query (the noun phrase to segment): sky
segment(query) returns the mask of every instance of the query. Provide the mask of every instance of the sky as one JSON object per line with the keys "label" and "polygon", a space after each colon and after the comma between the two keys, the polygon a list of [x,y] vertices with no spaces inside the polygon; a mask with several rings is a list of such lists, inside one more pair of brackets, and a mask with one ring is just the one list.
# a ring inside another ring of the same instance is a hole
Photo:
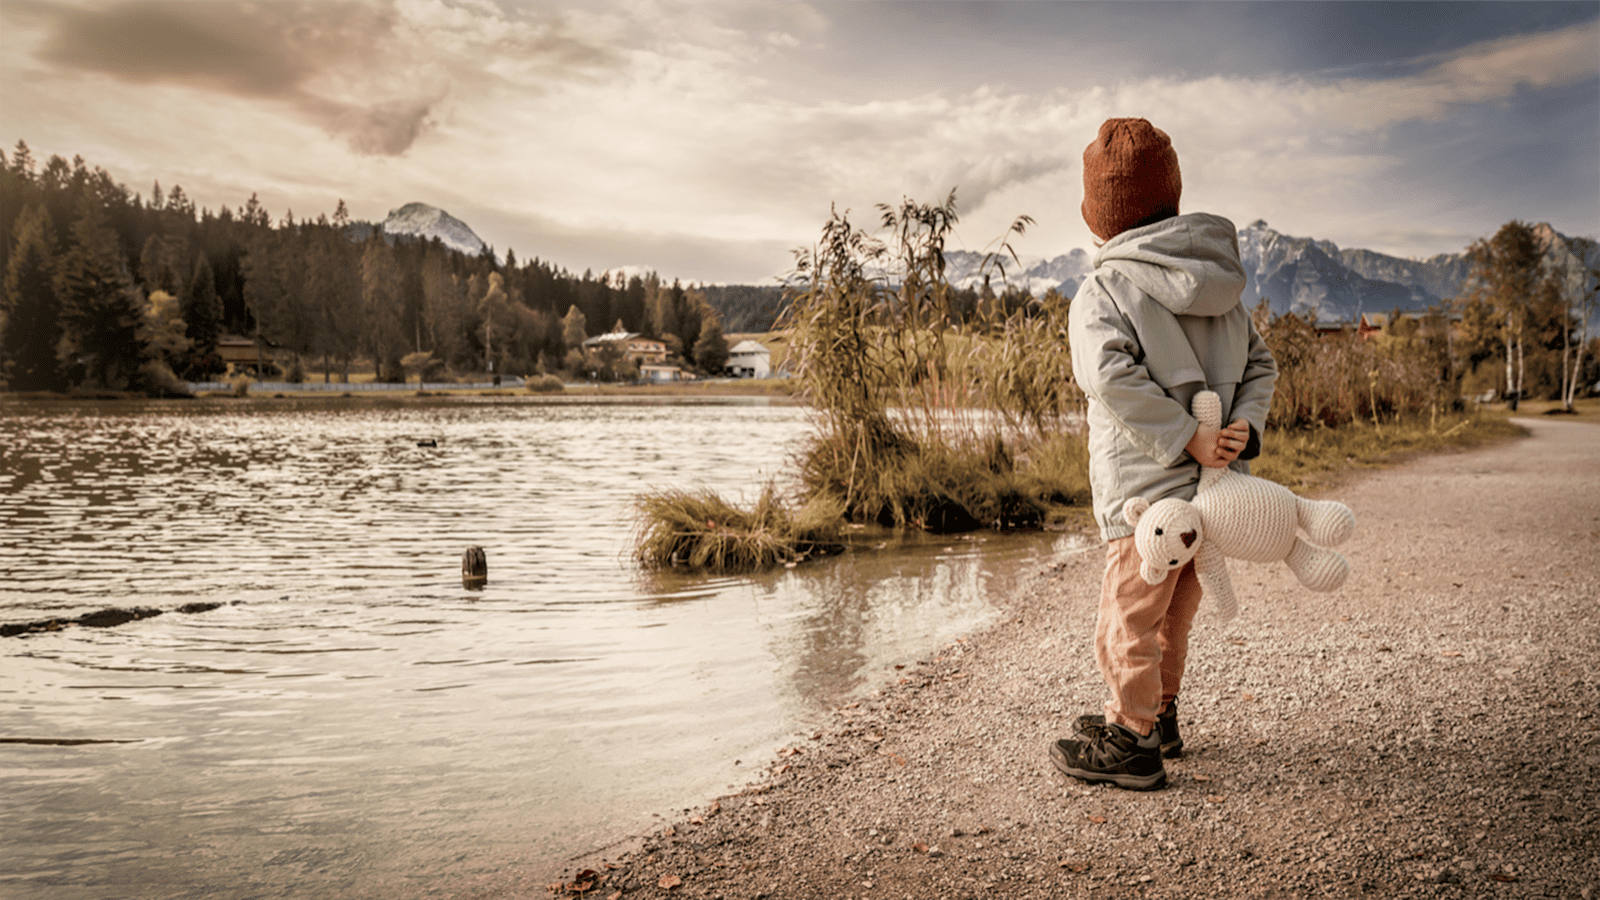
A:
{"label": "sky", "polygon": [[355,219],[378,221],[407,202],[432,203],[467,223],[499,253],[544,260],[575,273],[646,269],[689,283],[769,283],[792,269],[795,249],[812,246],[834,208],[871,230],[880,204],[941,201],[954,189],[961,218],[952,247],[991,251],[1018,215],[1035,222],[1012,246],[1025,257],[1051,257],[1094,244],[1080,214],[1082,152],[1106,117],[1142,115],[1171,136],[1183,172],[1183,209],[1408,258],[1457,252],[1512,219],[1549,223],[1568,236],[1600,236],[1600,2],[1254,3],[793,2],[502,2],[470,0],[0,2],[0,148],[25,140],[35,159],[79,156],[142,195],[179,185],[199,207],[238,209],[254,194],[275,218],[329,215],[342,198]]}

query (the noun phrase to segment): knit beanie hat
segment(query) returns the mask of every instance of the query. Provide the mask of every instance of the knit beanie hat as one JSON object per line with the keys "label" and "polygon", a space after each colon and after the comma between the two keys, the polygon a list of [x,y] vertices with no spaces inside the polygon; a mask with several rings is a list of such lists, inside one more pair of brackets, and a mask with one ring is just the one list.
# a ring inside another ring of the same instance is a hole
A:
{"label": "knit beanie hat", "polygon": [[1103,123],[1095,140],[1086,147],[1083,156],[1084,197],[1082,211],[1085,221],[1096,236],[1107,241],[1127,230],[1177,215],[1182,187],[1179,164],[1168,135],[1142,118],[1112,118]]}

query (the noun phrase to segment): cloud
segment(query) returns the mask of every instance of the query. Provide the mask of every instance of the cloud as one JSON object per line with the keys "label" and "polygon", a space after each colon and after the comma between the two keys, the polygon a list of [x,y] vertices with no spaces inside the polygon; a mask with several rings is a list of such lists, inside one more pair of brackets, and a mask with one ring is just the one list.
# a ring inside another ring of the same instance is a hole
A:
{"label": "cloud", "polygon": [[435,114],[456,85],[500,77],[516,80],[527,90],[533,78],[551,80],[605,68],[616,61],[608,47],[569,34],[560,12],[525,11],[511,18],[492,5],[453,5],[431,0],[403,0],[397,3],[346,2],[258,3],[137,0],[104,6],[57,8],[54,26],[41,51],[43,60],[67,69],[100,74],[131,83],[176,85],[237,98],[280,104],[344,141],[357,155],[404,155],[435,123]]}

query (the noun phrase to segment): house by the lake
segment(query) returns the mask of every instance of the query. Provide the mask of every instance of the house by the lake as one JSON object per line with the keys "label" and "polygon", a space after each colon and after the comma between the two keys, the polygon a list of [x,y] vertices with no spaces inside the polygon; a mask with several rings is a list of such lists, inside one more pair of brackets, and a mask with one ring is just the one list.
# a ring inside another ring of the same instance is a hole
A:
{"label": "house by the lake", "polygon": [[222,362],[234,371],[255,374],[269,374],[276,371],[270,350],[264,347],[256,340],[249,338],[223,337],[217,341],[217,352]]}
{"label": "house by the lake", "polygon": [[661,383],[692,380],[695,375],[683,371],[679,366],[660,363],[646,363],[639,366],[639,380],[644,382]]}
{"label": "house by the lake", "polygon": [[771,376],[771,355],[769,349],[753,340],[747,339],[730,348],[725,370],[730,376],[744,378],[766,378]]}
{"label": "house by the lake", "polygon": [[597,352],[614,346],[621,354],[641,367],[646,365],[663,363],[667,355],[667,349],[662,341],[637,333],[614,331],[585,339],[583,346],[586,351]]}

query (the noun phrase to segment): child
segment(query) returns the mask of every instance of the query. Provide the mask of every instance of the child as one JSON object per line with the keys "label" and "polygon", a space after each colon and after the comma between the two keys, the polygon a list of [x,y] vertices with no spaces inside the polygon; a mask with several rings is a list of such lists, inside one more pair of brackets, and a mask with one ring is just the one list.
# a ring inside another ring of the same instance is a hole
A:
{"label": "child", "polygon": [[[1243,471],[1257,453],[1277,374],[1276,365],[1240,299],[1246,280],[1233,223],[1210,214],[1178,215],[1182,175],[1168,136],[1142,118],[1108,119],[1083,154],[1084,219],[1101,242],[1092,272],[1070,306],[1069,327],[1073,373],[1088,399],[1090,474],[1095,516],[1107,544],[1107,560],[1095,636],[1095,659],[1111,691],[1105,714],[1079,717],[1079,739],[1055,741],[1050,754],[1057,768],[1075,778],[1149,790],[1165,783],[1164,757],[1182,752],[1175,707],[1185,664],[1188,636],[1202,592],[1191,563],[1156,586],[1142,580],[1132,527],[1121,513],[1130,497],[1193,499],[1201,466],[1233,465]],[[1205,388],[1220,394],[1227,427],[1203,427],[1189,414],[1192,397]]]}

